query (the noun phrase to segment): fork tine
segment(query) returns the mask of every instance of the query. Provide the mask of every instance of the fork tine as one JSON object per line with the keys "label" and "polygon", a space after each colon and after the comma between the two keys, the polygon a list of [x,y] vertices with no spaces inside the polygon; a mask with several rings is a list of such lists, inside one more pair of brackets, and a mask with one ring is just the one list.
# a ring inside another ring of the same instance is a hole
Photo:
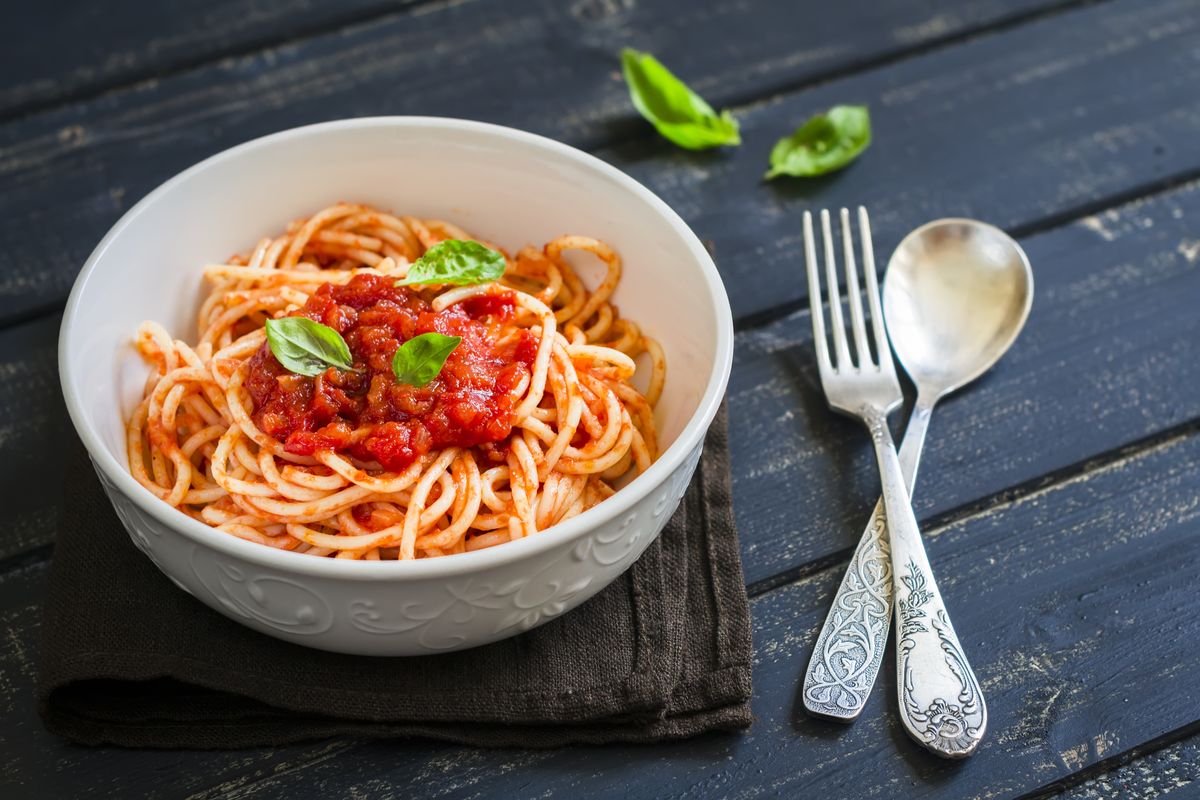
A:
{"label": "fork tine", "polygon": [[894,372],[894,365],[890,350],[881,307],[880,294],[877,280],[869,218],[866,208],[860,205],[858,211],[863,267],[874,335],[880,368],[886,372]]}
{"label": "fork tine", "polygon": [[846,285],[850,310],[851,324],[855,341],[859,368],[875,367],[868,344],[855,258],[849,212],[844,206],[840,214],[846,277]]}
{"label": "fork tine", "polygon": [[821,284],[817,262],[811,212],[805,211],[803,217],[803,229],[810,307],[819,369],[822,375],[832,371],[825,331],[821,295]]}
{"label": "fork tine", "polygon": [[837,370],[853,370],[853,363],[850,357],[841,308],[838,277],[828,210],[822,208],[821,217],[825,262],[831,318],[832,335],[837,356]]}

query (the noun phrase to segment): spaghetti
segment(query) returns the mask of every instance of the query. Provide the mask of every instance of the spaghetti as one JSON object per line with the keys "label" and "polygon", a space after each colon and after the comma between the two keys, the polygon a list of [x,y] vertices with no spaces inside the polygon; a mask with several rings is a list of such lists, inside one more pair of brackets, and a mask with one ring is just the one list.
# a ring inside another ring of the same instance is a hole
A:
{"label": "spaghetti", "polygon": [[[397,216],[362,205],[338,204],[291,224],[282,236],[261,240],[251,254],[204,268],[211,289],[199,312],[199,340],[195,347],[171,338],[161,325],[145,321],[136,332],[136,346],[153,369],[127,429],[131,473],[161,500],[224,532],[269,546],[327,557],[376,560],[425,558],[481,549],[535,534],[583,512],[613,494],[617,480],[648,467],[658,454],[653,411],[665,381],[665,361],[660,346],[617,312],[609,300],[622,272],[619,256],[602,241],[569,235],[508,255],[502,280],[481,286],[397,286],[414,262],[441,240],[473,238],[449,222]],[[354,370],[329,369],[313,378],[288,372],[272,354],[264,331],[266,319],[304,315],[341,333],[353,356]],[[398,346],[427,330],[462,338],[432,383],[420,388],[397,383],[388,365]],[[588,289],[564,256],[569,250],[591,253],[607,270],[595,290]],[[650,369],[644,395],[630,383],[643,353]]]}

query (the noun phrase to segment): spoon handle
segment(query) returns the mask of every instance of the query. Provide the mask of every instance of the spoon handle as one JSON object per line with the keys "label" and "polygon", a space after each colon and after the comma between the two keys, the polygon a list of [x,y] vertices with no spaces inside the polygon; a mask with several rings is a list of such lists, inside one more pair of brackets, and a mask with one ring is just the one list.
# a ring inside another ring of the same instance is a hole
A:
{"label": "spoon handle", "polygon": [[952,626],[929,563],[885,417],[867,418],[880,466],[891,554],[897,631],[897,683],[900,717],[909,735],[934,754],[949,758],[963,758],[973,753],[981,741],[987,727],[987,712],[981,689]]}
{"label": "spoon handle", "polygon": [[[815,716],[846,722],[855,720],[863,709],[880,669],[892,612],[892,573],[884,502],[881,496],[874,509],[840,585],[818,637],[805,677],[802,695],[805,708]],[[899,454],[901,469],[908,491],[912,491],[933,405],[919,398],[909,420]]]}

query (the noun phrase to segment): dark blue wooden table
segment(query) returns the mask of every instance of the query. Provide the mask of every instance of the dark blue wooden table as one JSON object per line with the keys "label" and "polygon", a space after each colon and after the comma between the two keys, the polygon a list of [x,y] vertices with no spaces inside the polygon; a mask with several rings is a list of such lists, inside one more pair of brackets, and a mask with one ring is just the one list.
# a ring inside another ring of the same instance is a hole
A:
{"label": "dark blue wooden table", "polygon": [[[1192,0],[717,0],[463,0],[447,2],[193,0],[112,4],[42,0],[6,10],[0,46],[0,478],[7,521],[0,529],[0,797],[751,797],[1192,797],[1200,795],[1200,207],[1200,4]],[[72,434],[59,394],[54,347],[62,304],[79,266],[104,231],[144,193],[182,168],[229,145],[291,126],[341,117],[385,114],[451,115],[510,124],[579,145],[626,170],[664,197],[713,248],[733,304],[739,334],[730,391],[736,508],[755,627],[755,723],[750,731],[662,746],[486,751],[425,742],[330,741],[234,753],[88,749],[68,745],[43,731],[32,703],[40,610],[59,503],[60,446]],[[993,723],[986,745],[966,764],[933,760],[908,741],[894,717],[894,681],[886,672],[860,722],[848,728],[806,718],[796,693],[819,624],[878,489],[872,457],[857,427],[826,412],[814,369],[798,249],[800,211],[862,202],[871,205],[881,261],[906,231],[936,216],[975,216],[1019,236],[1034,265],[1038,294],[1025,335],[994,373],[938,410],[915,503],[947,601],[987,694]],[[717,106],[732,108],[742,122],[742,148],[700,155],[672,149],[632,112],[615,58],[626,44],[653,52]],[[823,180],[762,183],[769,145],[812,113],[846,101],[871,106],[876,141],[851,169]]]}

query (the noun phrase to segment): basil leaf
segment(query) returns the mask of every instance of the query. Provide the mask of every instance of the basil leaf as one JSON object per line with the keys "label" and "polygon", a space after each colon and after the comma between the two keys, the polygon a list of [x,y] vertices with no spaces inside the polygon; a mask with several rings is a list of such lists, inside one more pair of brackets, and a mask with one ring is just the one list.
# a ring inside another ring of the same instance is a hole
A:
{"label": "basil leaf", "polygon": [[444,240],[429,248],[426,253],[410,266],[407,276],[396,282],[397,286],[421,284],[449,284],[462,286],[481,284],[495,281],[503,275],[506,265],[504,255],[472,240]]}
{"label": "basil leaf", "polygon": [[768,179],[783,175],[803,177],[822,175],[843,168],[860,155],[872,142],[868,107],[839,105],[832,108],[827,113],[813,116],[790,136],[780,139],[773,148],[770,155],[771,169],[765,174]]}
{"label": "basil leaf", "polygon": [[421,388],[427,385],[437,377],[450,353],[458,346],[462,339],[457,336],[447,336],[436,333],[425,333],[410,339],[398,348],[392,360],[392,370],[397,382]]}
{"label": "basil leaf", "polygon": [[622,51],[622,70],[634,105],[642,116],[653,124],[661,135],[676,144],[687,149],[698,150],[724,145],[737,145],[741,142],[738,123],[726,109],[718,116],[708,103],[677,78],[652,55],[627,48]]}
{"label": "basil leaf", "polygon": [[284,367],[293,373],[313,377],[322,373],[331,367],[349,371],[353,369],[353,360],[346,342],[338,332],[329,327],[305,317],[284,317],[266,320],[266,335],[271,352]]}

